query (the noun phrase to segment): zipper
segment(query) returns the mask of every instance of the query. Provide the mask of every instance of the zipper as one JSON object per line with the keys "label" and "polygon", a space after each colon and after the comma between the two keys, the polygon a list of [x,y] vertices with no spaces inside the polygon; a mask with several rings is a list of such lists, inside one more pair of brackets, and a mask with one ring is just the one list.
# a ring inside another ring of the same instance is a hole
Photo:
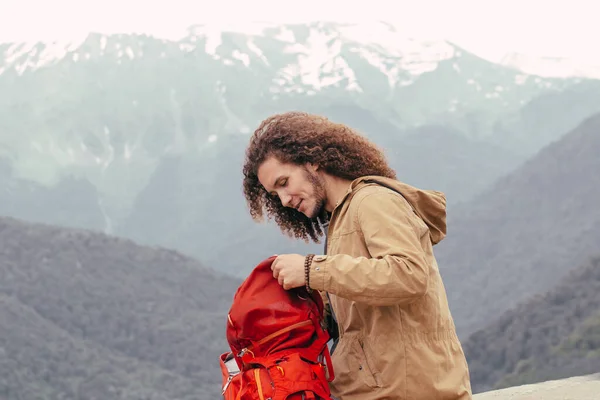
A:
{"label": "zipper", "polygon": [[368,353],[365,349],[364,341],[359,339],[359,343],[366,367],[368,370],[368,372],[372,377],[376,385],[379,386],[379,383],[377,378],[374,372],[373,366],[371,365],[370,356],[370,352],[368,356],[367,353]]}
{"label": "zipper", "polygon": [[[342,337],[343,336],[340,323],[334,311],[329,292],[325,292],[328,300],[330,304],[330,310],[332,314],[333,319],[337,325],[338,337],[337,339],[334,339],[331,351],[332,354],[337,346],[337,344]],[[336,211],[338,211],[338,207],[343,203],[341,201],[332,212],[331,216],[327,224],[325,247],[324,251],[326,256],[330,245],[330,239],[329,241],[330,236],[329,232],[330,232],[332,225],[333,220],[334,222],[334,217],[337,216]]]}
{"label": "zipper", "polygon": [[[256,346],[259,346],[280,335],[288,332],[294,329],[308,325],[313,324],[312,320],[307,320],[291,325],[273,333],[256,342]],[[250,346],[245,348],[244,348],[238,353],[238,357],[242,357],[249,352],[253,354],[252,350],[254,346]]]}
{"label": "zipper", "polygon": [[312,324],[312,320],[306,320],[289,326],[273,333],[269,335],[257,342],[257,345],[261,345],[278,336],[285,333],[297,328]]}

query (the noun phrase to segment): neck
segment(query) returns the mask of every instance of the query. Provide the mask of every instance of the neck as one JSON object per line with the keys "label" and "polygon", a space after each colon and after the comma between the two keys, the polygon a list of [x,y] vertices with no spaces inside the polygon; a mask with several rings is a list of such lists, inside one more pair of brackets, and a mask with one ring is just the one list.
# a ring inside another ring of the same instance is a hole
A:
{"label": "neck", "polygon": [[332,212],[338,203],[345,195],[352,181],[330,175],[326,175],[324,178],[326,190],[327,201],[325,207],[327,212]]}

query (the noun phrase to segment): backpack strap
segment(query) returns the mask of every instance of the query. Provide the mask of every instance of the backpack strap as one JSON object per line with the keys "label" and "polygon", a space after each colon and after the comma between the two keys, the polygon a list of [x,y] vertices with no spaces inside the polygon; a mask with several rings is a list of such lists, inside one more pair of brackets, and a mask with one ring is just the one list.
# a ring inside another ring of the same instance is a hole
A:
{"label": "backpack strap", "polygon": [[227,375],[227,379],[224,384],[222,388],[222,396],[224,396],[233,379],[237,377],[240,372],[237,362],[233,353],[229,352],[221,355],[220,360],[221,368],[223,375],[226,371]]}

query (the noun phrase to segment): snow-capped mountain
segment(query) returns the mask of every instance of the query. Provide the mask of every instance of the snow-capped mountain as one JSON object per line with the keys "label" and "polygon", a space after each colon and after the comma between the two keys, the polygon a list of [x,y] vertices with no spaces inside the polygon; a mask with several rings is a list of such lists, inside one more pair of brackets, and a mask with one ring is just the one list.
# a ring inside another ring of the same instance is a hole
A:
{"label": "snow-capped mountain", "polygon": [[[390,25],[382,24],[362,25],[316,23],[303,32],[303,26],[280,26],[272,24],[256,24],[251,34],[234,31],[224,31],[218,27],[206,24],[189,27],[187,36],[176,42],[182,51],[202,50],[216,60],[221,60],[227,67],[239,62],[250,68],[260,64],[271,66],[270,61],[256,42],[269,37],[283,44],[282,52],[297,55],[297,63],[281,70],[281,77],[299,76],[302,83],[316,89],[336,83],[336,79],[328,74],[340,73],[340,77],[355,80],[354,73],[343,59],[339,59],[343,48],[362,57],[388,77],[391,88],[397,84],[398,76],[404,73],[415,76],[434,69],[440,61],[454,57],[456,48],[444,41],[424,41],[408,38]],[[124,46],[117,42],[109,45],[107,36],[101,36],[98,52],[92,52],[82,47],[87,38],[69,42],[31,43],[12,43],[3,45],[4,60],[0,73],[13,67],[18,74],[47,66],[67,58],[77,61],[89,60],[93,56],[102,56],[114,52],[119,57],[131,58],[144,56],[144,52],[132,43]],[[219,48],[233,35],[246,35],[245,40],[238,41],[239,49],[234,49],[227,55]],[[166,57],[168,52],[162,51],[159,57]],[[403,84],[409,84],[411,80],[406,80]],[[366,29],[371,35],[364,35]]]}
{"label": "snow-capped mountain", "polygon": [[[217,158],[233,136],[248,135],[266,115],[284,110],[297,109],[326,114],[333,119],[350,124],[380,142],[395,146],[397,138],[423,125],[442,125],[459,133],[463,138],[501,145],[513,153],[530,154],[580,120],[580,113],[553,123],[539,122],[536,99],[560,94],[588,81],[578,78],[561,79],[540,77],[485,60],[447,41],[413,38],[387,24],[350,24],[316,23],[291,25],[257,24],[244,32],[207,25],[191,26],[182,38],[172,39],[130,34],[103,35],[95,33],[71,42],[0,43],[0,159],[5,159],[15,177],[51,186],[67,176],[85,177],[99,193],[102,211],[107,219],[106,230],[110,231],[114,221],[124,218],[164,157]],[[582,115],[597,104],[594,90],[585,89],[587,101],[578,103]],[[552,121],[553,112],[544,110],[545,120]],[[560,101],[551,103],[557,109],[562,110]],[[203,182],[213,182],[208,174]]]}
{"label": "snow-capped mountain", "polygon": [[[268,88],[271,93],[298,93],[310,96],[321,90],[334,87],[353,92],[374,91],[373,80],[384,80],[388,95],[415,83],[423,74],[431,72],[446,64],[458,73],[476,61],[486,63],[447,41],[422,40],[405,36],[391,25],[380,23],[370,25],[315,23],[310,25],[281,25],[266,24],[255,26],[252,34],[221,30],[211,25],[192,26],[185,37],[177,41],[155,38],[143,35],[106,35],[92,34],[85,38],[66,43],[10,43],[1,45],[0,74],[12,72],[19,75],[66,62],[78,65],[96,60],[100,57],[116,60],[117,64],[138,58],[163,59],[201,52],[214,63],[214,67],[242,67],[259,71],[268,70],[271,75]],[[469,76],[467,72],[463,79],[488,98],[504,97],[497,92],[511,89],[506,84],[524,85],[533,80],[534,86],[549,87],[551,83],[510,71],[513,82],[497,82],[505,85],[487,85],[477,79],[477,73]]]}
{"label": "snow-capped mountain", "polygon": [[[559,90],[574,82],[569,80],[545,79],[490,63],[446,41],[428,41],[408,37],[386,24],[360,25],[315,23],[308,25],[260,25],[251,34],[219,30],[209,25],[192,26],[181,40],[160,39],[144,35],[109,35],[91,34],[85,38],[68,43],[11,43],[0,45],[0,88],[6,104],[42,102],[43,109],[51,107],[66,115],[93,103],[99,115],[119,105],[119,114],[129,109],[130,117],[147,108],[149,102],[165,102],[163,109],[185,130],[182,118],[198,120],[179,107],[188,107],[190,113],[208,112],[200,127],[195,127],[185,135],[174,133],[169,148],[193,145],[203,146],[226,131],[247,132],[267,113],[275,109],[296,108],[339,102],[361,105],[398,127],[417,126],[423,123],[454,123],[472,136],[485,136],[491,133],[490,123],[499,116],[514,111],[533,98],[549,90]],[[106,119],[94,122],[95,140],[105,144],[112,130]],[[72,149],[56,146],[74,158],[97,159],[99,155],[77,156],[82,149],[90,153],[88,144],[77,143]],[[124,155],[131,155],[141,139],[138,132],[125,145]],[[488,114],[477,126],[464,119],[474,112]],[[37,135],[36,130],[28,129],[25,135]],[[39,143],[33,147],[44,148],[47,144]],[[147,118],[157,118],[157,112],[153,112]],[[373,35],[364,36],[365,29]]]}
{"label": "snow-capped mountain", "polygon": [[594,79],[600,79],[600,60],[597,62],[583,62],[579,60],[571,59],[563,57],[543,57],[520,53],[512,53],[506,55],[500,60],[500,64],[517,69],[529,74],[534,74],[546,77],[556,77],[563,78],[578,77]]}

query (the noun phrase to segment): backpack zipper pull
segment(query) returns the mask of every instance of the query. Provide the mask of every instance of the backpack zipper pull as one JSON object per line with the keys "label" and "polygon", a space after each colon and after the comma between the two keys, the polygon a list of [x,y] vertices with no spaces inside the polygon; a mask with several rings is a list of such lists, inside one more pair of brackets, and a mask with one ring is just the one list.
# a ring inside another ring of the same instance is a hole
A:
{"label": "backpack zipper pull", "polygon": [[227,380],[227,381],[222,390],[222,395],[224,395],[233,378],[232,374],[231,376],[230,374]]}
{"label": "backpack zipper pull", "polygon": [[253,352],[248,348],[244,348],[238,353],[238,357],[242,359],[243,362],[247,362],[255,357]]}

